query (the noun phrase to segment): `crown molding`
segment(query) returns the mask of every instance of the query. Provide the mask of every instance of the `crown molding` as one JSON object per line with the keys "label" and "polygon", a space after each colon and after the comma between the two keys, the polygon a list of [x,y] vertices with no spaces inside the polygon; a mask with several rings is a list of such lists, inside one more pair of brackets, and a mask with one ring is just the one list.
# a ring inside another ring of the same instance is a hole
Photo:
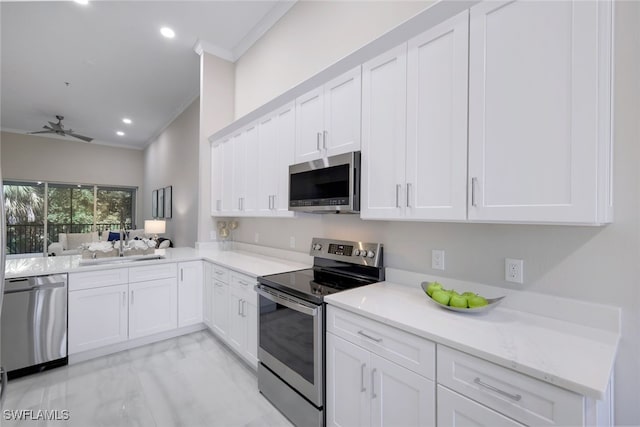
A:
{"label": "crown molding", "polygon": [[235,62],[236,58],[232,52],[207,41],[198,39],[195,44],[193,48],[196,53],[200,56],[205,52],[231,62]]}

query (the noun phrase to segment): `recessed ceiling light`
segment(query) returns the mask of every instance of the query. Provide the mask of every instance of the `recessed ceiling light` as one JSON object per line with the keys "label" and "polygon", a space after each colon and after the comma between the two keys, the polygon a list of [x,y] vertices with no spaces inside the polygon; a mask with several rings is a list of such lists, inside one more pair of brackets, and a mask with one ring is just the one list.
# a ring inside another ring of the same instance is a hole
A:
{"label": "recessed ceiling light", "polygon": [[121,131],[117,131],[116,134],[119,136],[124,136],[125,134],[125,133]]}
{"label": "recessed ceiling light", "polygon": [[163,36],[170,39],[175,37],[175,33],[171,28],[167,27],[162,27],[160,31]]}
{"label": "recessed ceiling light", "polygon": [[77,3],[83,5],[87,5],[89,2],[89,0],[73,0]]}
{"label": "recessed ceiling light", "polygon": [[128,118],[124,118],[123,117],[122,122],[126,124],[131,124],[132,122],[132,120]]}

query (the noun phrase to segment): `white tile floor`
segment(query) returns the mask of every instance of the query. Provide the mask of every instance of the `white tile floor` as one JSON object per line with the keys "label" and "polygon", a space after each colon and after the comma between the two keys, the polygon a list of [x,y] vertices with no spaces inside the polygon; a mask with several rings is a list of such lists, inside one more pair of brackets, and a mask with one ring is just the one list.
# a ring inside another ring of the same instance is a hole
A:
{"label": "white tile floor", "polygon": [[[292,425],[258,392],[256,374],[238,359],[235,355],[208,332],[202,331],[81,363],[10,381],[3,412],[0,416],[0,426],[78,426],[82,427],[103,426],[222,426],[288,426]],[[39,410],[69,410],[69,421],[7,421],[7,410],[33,410],[34,418]]]}

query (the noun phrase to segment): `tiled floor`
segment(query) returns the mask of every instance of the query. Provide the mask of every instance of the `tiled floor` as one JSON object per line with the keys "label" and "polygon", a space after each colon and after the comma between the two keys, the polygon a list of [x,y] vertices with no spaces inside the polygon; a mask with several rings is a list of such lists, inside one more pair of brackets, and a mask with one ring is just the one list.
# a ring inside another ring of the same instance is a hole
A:
{"label": "tiled floor", "polygon": [[[90,427],[95,426],[222,426],[292,426],[258,391],[255,373],[244,364],[208,332],[202,331],[81,363],[10,381],[3,412],[0,416],[0,426],[41,426],[45,425]],[[39,410],[69,410],[69,421],[7,421],[7,410],[33,410],[33,419]]]}

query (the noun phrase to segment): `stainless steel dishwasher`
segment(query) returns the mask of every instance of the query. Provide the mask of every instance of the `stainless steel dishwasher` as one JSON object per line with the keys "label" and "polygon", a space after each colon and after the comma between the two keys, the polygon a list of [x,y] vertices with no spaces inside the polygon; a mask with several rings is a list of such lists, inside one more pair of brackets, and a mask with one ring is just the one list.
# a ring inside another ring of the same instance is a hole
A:
{"label": "stainless steel dishwasher", "polygon": [[5,279],[4,298],[1,316],[1,356],[4,367],[8,372],[9,379],[67,364],[67,274]]}

